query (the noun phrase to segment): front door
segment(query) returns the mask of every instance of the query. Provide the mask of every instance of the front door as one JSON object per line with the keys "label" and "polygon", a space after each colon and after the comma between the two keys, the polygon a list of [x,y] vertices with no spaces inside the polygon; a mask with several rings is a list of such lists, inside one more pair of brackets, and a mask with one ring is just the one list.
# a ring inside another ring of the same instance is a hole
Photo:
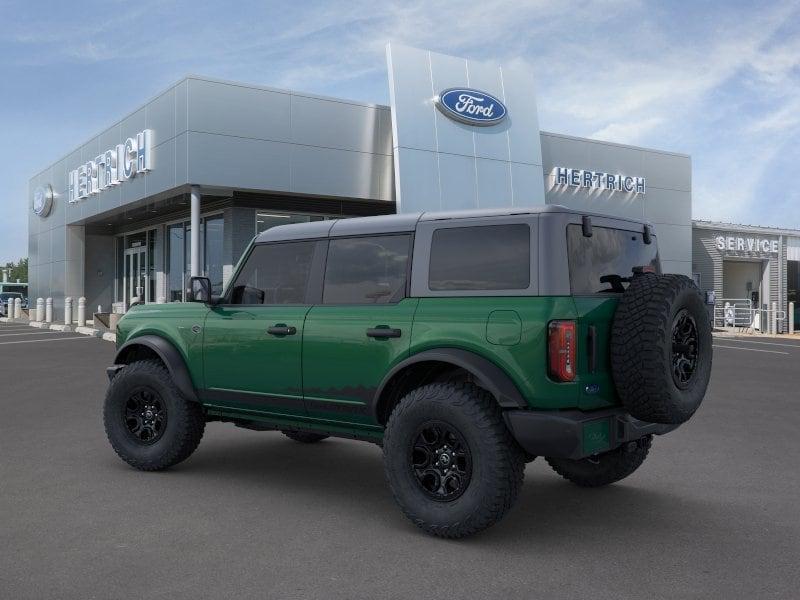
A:
{"label": "front door", "polygon": [[323,259],[324,244],[315,240],[256,245],[245,260],[234,282],[219,305],[212,307],[206,318],[204,344],[205,401],[229,412],[248,412],[269,415],[306,415],[302,395],[301,352],[305,320],[312,300],[310,296],[312,266]]}
{"label": "front door", "polygon": [[123,298],[126,308],[130,306],[133,298],[137,298],[142,301],[146,302],[150,302],[147,283],[147,248],[144,246],[130,248],[125,250],[124,263],[125,270],[123,281]]}

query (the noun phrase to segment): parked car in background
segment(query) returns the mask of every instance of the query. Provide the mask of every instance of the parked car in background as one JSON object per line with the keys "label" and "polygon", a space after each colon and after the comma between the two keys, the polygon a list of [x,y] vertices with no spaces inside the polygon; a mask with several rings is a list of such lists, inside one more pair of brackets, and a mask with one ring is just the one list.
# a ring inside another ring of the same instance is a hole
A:
{"label": "parked car in background", "polygon": [[24,308],[28,305],[25,298],[21,293],[15,292],[0,292],[0,316],[7,316],[7,304],[9,300],[14,300],[17,298],[19,298],[21,302],[21,307]]}

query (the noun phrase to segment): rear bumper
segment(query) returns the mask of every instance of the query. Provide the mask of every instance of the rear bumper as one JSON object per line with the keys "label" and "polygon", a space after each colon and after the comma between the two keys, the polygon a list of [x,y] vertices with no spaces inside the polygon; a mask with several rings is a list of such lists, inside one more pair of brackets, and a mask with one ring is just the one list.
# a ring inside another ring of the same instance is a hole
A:
{"label": "rear bumper", "polygon": [[625,443],[636,440],[646,435],[662,435],[675,429],[679,426],[650,423],[633,418],[622,409],[604,409],[588,412],[575,410],[561,411],[510,410],[504,412],[505,421],[513,436],[523,449],[531,455],[575,459],[579,459],[615,449]]}

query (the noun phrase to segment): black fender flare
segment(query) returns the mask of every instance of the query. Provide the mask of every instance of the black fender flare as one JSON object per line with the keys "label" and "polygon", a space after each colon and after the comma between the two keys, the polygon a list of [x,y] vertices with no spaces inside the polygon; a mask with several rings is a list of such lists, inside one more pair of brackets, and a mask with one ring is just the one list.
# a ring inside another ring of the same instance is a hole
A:
{"label": "black fender flare", "polygon": [[471,373],[479,379],[483,387],[495,397],[500,407],[507,408],[528,408],[527,403],[512,380],[505,371],[489,360],[473,352],[457,348],[439,348],[421,352],[413,355],[397,364],[384,378],[375,393],[371,403],[371,413],[377,419],[380,399],[392,378],[404,369],[414,364],[425,362],[443,362],[462,368]]}
{"label": "black fender flare", "polygon": [[114,362],[115,365],[122,365],[126,364],[123,359],[125,352],[135,346],[143,346],[155,352],[167,368],[173,380],[180,391],[188,400],[199,402],[199,399],[194,388],[190,374],[183,357],[174,345],[166,339],[156,335],[144,335],[127,340],[117,351]]}

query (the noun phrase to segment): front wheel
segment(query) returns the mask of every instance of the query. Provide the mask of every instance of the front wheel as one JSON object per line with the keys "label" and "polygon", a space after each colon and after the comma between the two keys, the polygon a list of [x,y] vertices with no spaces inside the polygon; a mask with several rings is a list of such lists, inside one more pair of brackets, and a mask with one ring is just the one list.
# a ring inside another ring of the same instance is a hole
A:
{"label": "front wheel", "polygon": [[402,398],[390,416],[383,440],[385,472],[395,500],[409,519],[427,533],[446,538],[460,538],[480,531],[499,521],[512,506],[521,488],[524,476],[525,456],[505,426],[500,409],[489,393],[469,383],[436,383],[417,388]]}
{"label": "front wheel", "polygon": [[652,436],[648,435],[635,441],[629,442],[614,450],[591,457],[577,460],[549,457],[545,459],[554,471],[569,481],[583,487],[600,487],[616,482],[632,474],[643,462],[647,456],[652,443]]}
{"label": "front wheel", "polygon": [[204,432],[205,420],[200,404],[185,399],[177,388],[165,366],[157,360],[141,360],[127,365],[114,377],[107,391],[103,415],[105,428],[108,439],[117,454],[131,466],[144,471],[155,471],[165,469],[187,459],[198,446]]}

